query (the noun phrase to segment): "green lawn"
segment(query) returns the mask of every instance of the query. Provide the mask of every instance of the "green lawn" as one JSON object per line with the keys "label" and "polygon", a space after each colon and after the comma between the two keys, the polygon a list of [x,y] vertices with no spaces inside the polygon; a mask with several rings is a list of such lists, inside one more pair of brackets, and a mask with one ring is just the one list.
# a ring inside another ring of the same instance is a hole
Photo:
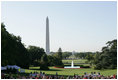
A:
{"label": "green lawn", "polygon": [[[85,71],[86,72],[88,73],[93,72],[99,72],[104,75],[106,76],[109,75],[117,74],[117,69],[111,70],[110,69],[104,70],[95,70],[91,68],[85,69],[70,69],[58,68],[50,67],[49,66],[50,70],[41,70],[41,71],[46,73],[47,74],[54,74],[55,76],[56,72],[60,75],[66,75],[64,76],[69,75],[73,75],[74,73],[79,75],[83,75]],[[26,69],[26,71],[25,69],[26,73],[34,72],[35,71],[40,72],[40,71],[39,69],[38,71],[39,67],[30,67],[30,69]],[[33,70],[30,70],[31,69]],[[35,69],[35,70],[34,71],[34,69]]]}
{"label": "green lawn", "polygon": [[[90,64],[89,64],[85,63],[87,64],[82,64],[83,63],[84,63],[88,60],[84,59],[79,59],[77,60],[73,60],[74,64],[75,65],[79,65],[90,66]],[[71,65],[72,60],[63,60],[61,61],[65,64],[63,65],[67,65],[70,64]],[[79,63],[80,63],[80,64],[76,64]]]}
{"label": "green lawn", "polygon": [[[84,69],[86,68],[76,69],[70,69],[58,68],[50,67],[49,66],[50,70],[41,70],[41,71],[46,73],[47,74],[54,74],[55,76],[56,72],[60,75],[64,75],[65,76],[70,75],[74,75],[74,73],[79,75],[83,75],[85,71],[86,72],[88,73],[95,72],[99,72],[103,75],[107,76],[110,75],[117,74],[117,69],[111,70],[112,69],[100,70],[95,70],[91,68],[88,68]],[[25,70],[26,73],[34,72],[35,71],[40,72],[39,68],[41,67],[30,67],[30,68]],[[83,60],[79,59],[77,60],[73,60],[74,61],[74,64],[79,63],[84,63],[88,60],[82,59]],[[67,63],[71,63],[73,61],[71,60],[62,60],[63,62],[64,63],[69,62]],[[90,64],[82,64],[81,65],[87,66]],[[64,66],[65,65],[67,64],[64,64]]]}
{"label": "green lawn", "polygon": [[[75,64],[76,63],[84,63],[88,60],[84,59],[79,59],[77,60],[73,60]],[[63,63],[67,63],[65,62],[70,63],[73,61],[71,60],[62,60]]]}

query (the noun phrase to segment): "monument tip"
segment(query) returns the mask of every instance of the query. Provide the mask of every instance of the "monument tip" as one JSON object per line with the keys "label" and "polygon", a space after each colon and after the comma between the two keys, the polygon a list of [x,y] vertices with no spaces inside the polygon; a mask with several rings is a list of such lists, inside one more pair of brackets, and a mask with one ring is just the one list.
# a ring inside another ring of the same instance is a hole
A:
{"label": "monument tip", "polygon": [[48,19],[48,16],[47,17]]}

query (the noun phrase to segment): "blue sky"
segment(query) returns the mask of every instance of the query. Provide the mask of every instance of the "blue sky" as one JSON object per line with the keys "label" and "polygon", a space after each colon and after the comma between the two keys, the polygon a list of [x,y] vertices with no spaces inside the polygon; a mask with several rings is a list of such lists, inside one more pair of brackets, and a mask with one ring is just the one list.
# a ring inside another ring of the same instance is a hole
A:
{"label": "blue sky", "polygon": [[1,5],[1,10],[2,16],[1,20],[5,23],[7,31],[17,36],[21,36],[22,40],[22,41],[26,46],[31,45],[39,46],[45,49],[45,43],[46,19],[47,15],[49,17],[50,37],[50,50],[52,51],[56,51],[61,47],[63,51],[67,51],[84,52],[90,51],[94,52],[96,51],[100,51],[102,47],[106,45],[105,43],[112,40],[117,38],[117,3],[112,1],[104,2],[96,2],[98,1],[93,2],[89,1],[90,2],[83,1],[85,2],[76,1],[74,2],[70,1],[66,2],[62,1],[58,2],[48,2],[34,1],[24,2],[26,1],[20,2],[15,2],[9,1],[11,2],[2,2]]}

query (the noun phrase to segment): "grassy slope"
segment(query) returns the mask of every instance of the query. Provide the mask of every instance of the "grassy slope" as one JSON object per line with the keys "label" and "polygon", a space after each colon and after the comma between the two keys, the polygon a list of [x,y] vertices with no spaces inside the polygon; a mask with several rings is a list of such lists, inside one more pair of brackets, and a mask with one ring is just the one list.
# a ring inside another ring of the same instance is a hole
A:
{"label": "grassy slope", "polygon": [[[59,75],[73,75],[74,73],[79,75],[83,75],[85,71],[86,72],[88,73],[93,72],[99,72],[104,75],[107,76],[105,75],[110,75],[117,74],[117,69],[111,70],[95,70],[91,68],[87,69],[66,69],[58,68],[50,67],[50,70],[43,71],[42,69],[42,71],[46,73],[47,74],[54,74],[55,75],[57,71]],[[35,71],[40,72],[40,70],[31,70],[26,70],[26,73],[34,72]],[[39,67],[30,67],[30,69],[32,68],[33,69],[39,69]]]}
{"label": "grassy slope", "polygon": [[[67,69],[59,68],[49,67],[50,69],[51,70],[43,71],[44,72],[47,74],[54,74],[55,75],[57,71],[59,75],[73,75],[74,73],[79,75],[83,75],[85,71],[86,72],[88,73],[95,72],[99,72],[104,75],[107,76],[105,75],[110,75],[117,74],[117,69],[111,70],[110,69],[104,70],[95,70],[91,68],[85,69]],[[34,72],[35,71],[40,72],[40,70],[37,70],[41,67],[31,67],[29,68],[33,70],[27,70],[29,69],[26,70],[27,73]],[[85,63],[86,60],[82,60],[78,59],[80,60],[74,60],[74,64],[78,63]],[[63,60],[63,62],[66,62],[70,63],[73,61],[71,60]],[[32,69],[36,69],[34,70]],[[84,65],[85,65],[86,64],[84,64]]]}

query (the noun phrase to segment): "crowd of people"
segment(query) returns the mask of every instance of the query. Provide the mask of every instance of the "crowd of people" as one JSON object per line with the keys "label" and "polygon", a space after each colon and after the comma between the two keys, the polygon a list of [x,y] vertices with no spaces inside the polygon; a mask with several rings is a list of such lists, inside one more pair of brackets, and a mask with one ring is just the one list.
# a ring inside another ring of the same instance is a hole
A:
{"label": "crowd of people", "polygon": [[98,72],[99,73],[94,72],[88,73],[85,72],[82,76],[75,74],[72,76],[68,76],[58,75],[57,71],[55,75],[48,75],[44,73],[46,72],[39,72],[41,73],[35,72],[32,73],[31,71],[31,73],[26,76],[27,75],[19,75],[19,74],[16,76],[11,75],[13,74],[9,74],[1,73],[1,78],[4,79],[117,79],[117,75],[113,74],[115,75],[106,76],[102,75]]}

